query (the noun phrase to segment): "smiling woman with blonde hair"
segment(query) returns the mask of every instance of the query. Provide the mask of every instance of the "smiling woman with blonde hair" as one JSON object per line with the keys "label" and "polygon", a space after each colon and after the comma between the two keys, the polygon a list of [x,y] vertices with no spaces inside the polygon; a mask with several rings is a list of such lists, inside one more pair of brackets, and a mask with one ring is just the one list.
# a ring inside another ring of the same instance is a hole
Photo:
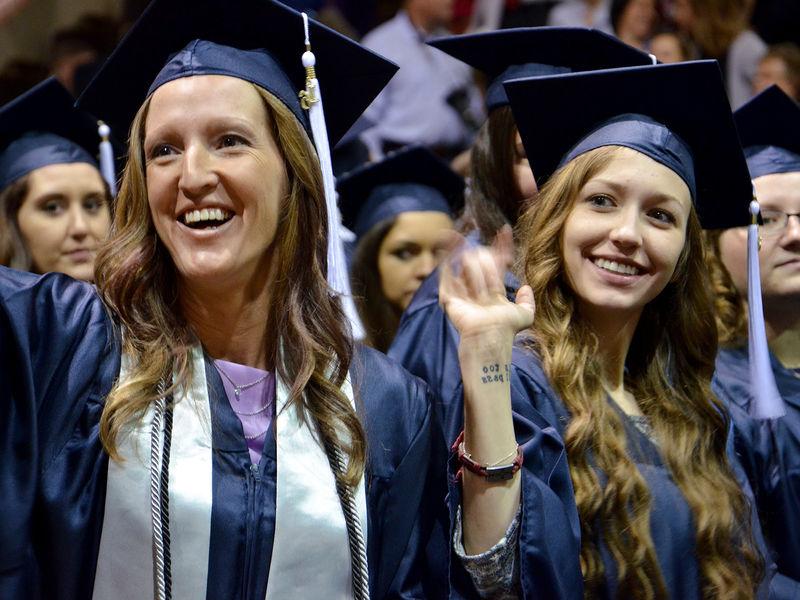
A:
{"label": "smiling woman with blonde hair", "polygon": [[[110,240],[97,261],[97,289],[57,276],[38,278],[0,267],[0,354],[4,359],[0,380],[10,396],[0,405],[0,421],[6,429],[0,468],[3,513],[10,515],[0,532],[0,597],[21,600],[35,590],[48,598],[161,598],[415,597],[447,595],[447,556],[430,561],[423,555],[430,539],[443,504],[443,477],[432,458],[436,443],[427,388],[377,353],[355,344],[341,300],[329,279],[339,240],[326,142],[342,135],[394,72],[394,65],[272,0],[154,0],[80,99],[120,130],[130,127],[129,151]],[[319,99],[326,91],[327,127]]]}
{"label": "smiling woman with blonde hair", "polygon": [[[604,598],[750,598],[767,593],[762,547],[747,484],[729,447],[730,418],[710,389],[716,351],[716,332],[703,258],[701,227],[728,221],[732,206],[744,212],[750,197],[748,177],[716,63],[707,61],[518,80],[506,86],[533,168],[545,180],[536,208],[528,210],[519,221],[521,287],[515,302],[507,301],[499,274],[511,257],[506,245],[462,254],[458,267],[443,278],[441,295],[450,318],[461,335],[459,358],[463,380],[464,430],[454,449],[462,483],[450,487],[460,501],[463,520],[455,523],[454,546],[480,589]],[[488,559],[507,568],[487,573],[473,566]],[[557,140],[545,148],[528,143],[535,138]],[[691,98],[682,98],[684,85],[695,91]],[[533,99],[547,110],[529,111]],[[514,335],[523,332],[513,350]]]}

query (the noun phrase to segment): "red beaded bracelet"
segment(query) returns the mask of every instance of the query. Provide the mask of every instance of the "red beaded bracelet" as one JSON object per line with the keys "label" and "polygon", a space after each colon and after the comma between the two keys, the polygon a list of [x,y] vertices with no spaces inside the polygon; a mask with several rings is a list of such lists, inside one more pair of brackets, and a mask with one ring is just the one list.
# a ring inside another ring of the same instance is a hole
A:
{"label": "red beaded bracelet", "polygon": [[503,465],[489,465],[476,462],[464,448],[464,433],[462,430],[451,449],[452,451],[457,452],[458,460],[462,466],[471,472],[484,477],[490,482],[502,481],[511,479],[515,473],[521,469],[523,462],[523,455],[520,445],[516,446],[516,455],[514,459],[511,463]]}

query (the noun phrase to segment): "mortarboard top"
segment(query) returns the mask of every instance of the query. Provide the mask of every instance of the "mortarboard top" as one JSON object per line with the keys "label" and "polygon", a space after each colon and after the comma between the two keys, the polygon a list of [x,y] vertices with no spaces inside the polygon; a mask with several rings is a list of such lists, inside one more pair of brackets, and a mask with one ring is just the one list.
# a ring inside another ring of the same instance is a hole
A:
{"label": "mortarboard top", "polygon": [[509,103],[502,85],[503,82],[524,77],[545,76],[562,73],[652,64],[651,56],[622,42],[615,37],[594,29],[574,27],[531,27],[509,29],[473,34],[443,37],[427,42],[432,46],[485,73],[490,82],[487,88],[486,101],[489,110]]}
{"label": "mortarboard top", "polygon": [[717,61],[706,60],[673,64],[623,68],[512,81],[505,84],[515,118],[533,171],[540,186],[563,164],[577,155],[597,147],[617,145],[633,148],[668,166],[687,182],[703,227],[709,229],[747,225],[751,219],[748,208],[752,197],[752,187]]}
{"label": "mortarboard top", "polygon": [[448,165],[429,150],[421,146],[412,146],[390,154],[382,161],[361,167],[343,176],[337,183],[339,203],[344,225],[360,237],[380,222],[408,211],[433,211],[451,214],[463,204],[464,180],[450,169]]}
{"label": "mortarboard top", "polygon": [[777,87],[773,85],[749,101],[734,113],[734,118],[744,150],[752,179],[770,174],[800,171],[800,106]]}
{"label": "mortarboard top", "polygon": [[[301,59],[305,50],[303,18],[300,13],[274,0],[154,0],[126,35],[78,100],[79,105],[104,118],[115,131],[128,131],[134,116],[148,95],[158,86],[179,77],[216,74],[234,76],[260,85],[284,102],[310,134],[307,112],[301,108],[298,92],[305,89],[306,75]],[[395,65],[328,28],[309,20],[310,43],[316,58],[316,71],[324,98],[329,141],[332,146],[345,133],[398,69]]]}
{"label": "mortarboard top", "polygon": [[0,190],[36,169],[53,164],[87,163],[97,167],[96,157],[99,142],[97,121],[85,113],[73,107],[74,97],[52,76],[0,108]]}

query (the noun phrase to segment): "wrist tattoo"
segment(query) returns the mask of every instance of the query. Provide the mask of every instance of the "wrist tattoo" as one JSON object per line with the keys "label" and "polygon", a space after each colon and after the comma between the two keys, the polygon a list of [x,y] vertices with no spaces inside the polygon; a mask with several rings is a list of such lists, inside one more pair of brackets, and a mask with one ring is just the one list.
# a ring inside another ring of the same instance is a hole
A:
{"label": "wrist tattoo", "polygon": [[504,383],[510,381],[509,376],[509,364],[500,365],[499,363],[491,363],[483,366],[482,369],[481,381],[483,384]]}

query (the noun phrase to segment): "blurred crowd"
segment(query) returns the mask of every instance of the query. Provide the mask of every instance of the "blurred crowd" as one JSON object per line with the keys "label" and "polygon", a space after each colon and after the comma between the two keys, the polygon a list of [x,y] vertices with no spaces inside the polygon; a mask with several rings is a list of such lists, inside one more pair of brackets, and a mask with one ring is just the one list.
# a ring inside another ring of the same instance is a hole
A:
{"label": "blurred crowd", "polygon": [[[424,39],[442,34],[525,26],[589,26],[615,35],[628,44],[647,51],[664,63],[701,58],[719,59],[734,109],[774,82],[795,99],[800,99],[800,6],[796,0],[375,0],[288,0],[284,3],[309,13],[322,22],[400,63],[414,58],[406,55],[410,44],[395,40],[399,48],[393,53],[391,29],[399,14],[410,14],[413,27]],[[47,43],[47,54],[41,62],[7,55],[0,63],[0,104],[8,101],[52,73],[74,94],[87,84],[98,64],[105,58],[147,4],[142,0],[124,0],[119,17],[97,14],[82,15],[76,22],[55,32]],[[449,101],[460,106],[467,132],[471,123],[480,122],[480,116],[468,111],[479,111],[480,103],[471,96],[473,89],[470,85]],[[411,125],[400,120],[389,145],[403,144],[409,141],[430,142]],[[472,75],[452,61],[443,61],[439,67],[448,71],[443,75],[470,83]],[[432,143],[467,147],[467,141],[435,139]],[[0,23],[13,21],[15,14],[0,11]]]}

